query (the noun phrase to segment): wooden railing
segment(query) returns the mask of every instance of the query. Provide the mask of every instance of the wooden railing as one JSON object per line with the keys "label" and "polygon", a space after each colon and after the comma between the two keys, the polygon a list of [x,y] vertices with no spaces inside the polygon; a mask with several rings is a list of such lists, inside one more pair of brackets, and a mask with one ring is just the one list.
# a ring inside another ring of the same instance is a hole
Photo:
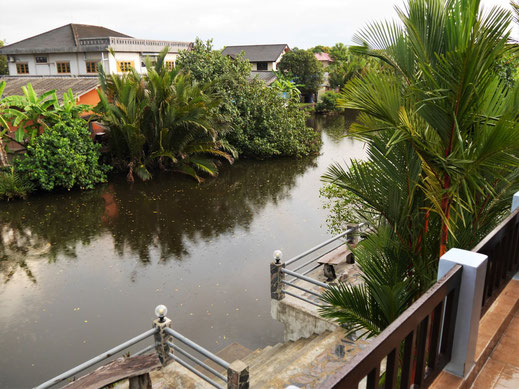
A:
{"label": "wooden railing", "polygon": [[484,287],[482,315],[488,308],[506,284],[519,269],[519,207],[508,217],[504,220],[471,251],[483,254],[488,255],[488,261]]}
{"label": "wooden railing", "polygon": [[358,387],[359,382],[367,377],[366,389],[372,389],[382,387],[389,389],[397,388],[408,389],[412,384],[416,388],[422,387],[432,381],[450,359],[452,347],[462,269],[461,265],[456,265],[441,279],[378,336],[360,353],[334,375],[321,385],[319,389],[338,388],[353,389]]}
{"label": "wooden railing", "polygon": [[[357,388],[360,380],[367,379],[367,389],[378,388],[392,389],[397,387],[403,389],[427,387],[451,358],[452,346],[462,269],[461,265],[456,265],[423,296],[414,303],[394,322],[370,343],[368,347],[359,354],[320,387],[321,389],[336,388]],[[519,269],[519,208],[517,208],[475,247],[472,252],[486,255],[488,259],[483,290],[482,309],[483,315],[508,282]]]}

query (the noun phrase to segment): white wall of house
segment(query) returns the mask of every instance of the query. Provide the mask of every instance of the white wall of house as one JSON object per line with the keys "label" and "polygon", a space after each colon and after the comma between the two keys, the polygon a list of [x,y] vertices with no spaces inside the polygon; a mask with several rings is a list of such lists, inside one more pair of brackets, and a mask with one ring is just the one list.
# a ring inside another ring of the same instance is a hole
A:
{"label": "white wall of house", "polygon": [[[274,62],[268,62],[267,65],[267,70],[270,71],[276,70],[276,65],[278,65]],[[251,62],[252,69],[250,70],[254,71],[257,71],[257,62]],[[263,62],[265,62],[264,60]]]}
{"label": "white wall of house", "polygon": [[[95,73],[87,73],[86,63],[89,61],[102,62],[107,73],[118,73],[117,61],[133,61],[134,66],[137,71],[142,73],[146,71],[142,64],[146,55],[141,55],[141,53],[131,52],[116,52],[115,57],[107,52],[88,52],[86,53],[63,53],[34,55],[32,54],[14,55],[15,62],[8,62],[9,74],[15,76],[50,76],[69,75],[78,76],[95,75]],[[59,62],[66,62],[70,63],[70,73],[58,73],[56,64]],[[19,63],[27,63],[29,67],[29,74],[18,74],[16,64]],[[168,53],[165,59],[167,61],[176,61],[177,54],[173,53]],[[36,63],[36,56],[47,57],[47,63]]]}

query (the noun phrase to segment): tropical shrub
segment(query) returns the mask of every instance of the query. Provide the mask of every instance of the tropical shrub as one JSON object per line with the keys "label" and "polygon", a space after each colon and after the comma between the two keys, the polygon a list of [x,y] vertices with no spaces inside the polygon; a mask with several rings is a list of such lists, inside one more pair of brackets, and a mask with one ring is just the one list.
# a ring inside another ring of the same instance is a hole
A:
{"label": "tropical shrub", "polygon": [[31,180],[39,188],[49,191],[60,188],[69,190],[75,187],[83,189],[92,189],[95,184],[107,181],[106,173],[110,169],[99,162],[100,156],[100,146],[92,141],[87,123],[82,119],[67,117],[60,121],[33,140],[27,147],[27,151],[24,157],[14,161],[15,171]]}
{"label": "tropical shrub", "polygon": [[[24,147],[39,135],[61,120],[65,117],[79,118],[82,113],[90,109],[90,106],[84,105],[77,105],[75,97],[70,89],[63,95],[63,104],[60,103],[55,90],[50,90],[39,96],[29,82],[26,86],[22,87],[23,95],[14,95],[3,98],[0,102],[0,106],[4,120],[3,125],[6,129],[8,124],[17,129],[14,134],[14,139],[8,138]],[[0,93],[5,86],[5,81],[0,84]]]}
{"label": "tropical shrub", "polygon": [[332,91],[326,91],[322,96],[320,101],[316,105],[315,109],[317,113],[328,113],[343,110],[337,105],[337,101],[340,95],[336,92]]}
{"label": "tropical shrub", "polygon": [[[487,13],[480,13],[478,0],[408,0],[406,7],[399,11],[400,23],[376,23],[357,34],[358,51],[381,60],[388,65],[382,72],[371,72],[351,80],[344,87],[339,104],[344,107],[359,110],[358,120],[349,130],[368,144],[368,163],[353,160],[348,171],[335,163],[323,179],[355,194],[363,205],[371,210],[371,216],[379,215],[378,223],[374,223],[370,258],[363,265],[366,293],[362,294],[356,289],[333,289],[344,297],[340,302],[330,294],[325,296],[327,305],[322,312],[341,321],[344,311],[357,312],[357,318],[350,315],[349,320],[375,334],[374,330],[364,325],[370,319],[362,314],[381,315],[389,307],[405,306],[424,292],[435,279],[438,258],[452,247],[470,249],[491,230],[507,211],[512,194],[519,189],[519,127],[516,110],[519,90],[503,81],[495,70],[495,64],[512,49],[508,44],[511,14],[498,6]],[[393,294],[391,305],[379,299],[380,290],[399,290],[397,281],[377,278],[367,270],[384,261],[384,256],[401,263],[401,279],[412,283],[413,296],[410,301],[404,292]],[[374,310],[361,312],[356,309],[360,303],[373,304]],[[371,243],[367,241],[359,246],[359,255]],[[386,314],[385,325],[395,316]]]}
{"label": "tropical shrub", "polygon": [[237,150],[240,156],[255,158],[265,158],[277,156],[303,156],[317,152],[320,146],[320,135],[305,125],[306,115],[292,99],[287,100],[282,97],[277,89],[269,88],[260,80],[249,80],[251,66],[241,55],[234,59],[224,56],[218,51],[213,50],[211,41],[203,43],[198,38],[192,50],[181,52],[177,61],[177,67],[189,73],[198,83],[209,83],[212,91],[222,98],[216,112],[230,119],[230,130],[222,136]]}
{"label": "tropical shrub", "polygon": [[217,108],[220,103],[219,97],[206,86],[197,82],[189,75],[177,69],[167,69],[163,60],[168,52],[167,48],[162,51],[154,65],[147,61],[147,74],[143,76],[134,71],[124,75],[106,75],[102,69],[100,73],[101,82],[100,101],[96,109],[101,118],[110,128],[110,147],[114,164],[128,170],[128,181],[133,182],[134,171],[140,179],[147,180],[151,178],[150,168],[158,167],[164,169],[171,168],[201,181],[203,175],[216,176],[218,172],[218,159],[225,159],[232,163],[236,155],[235,151],[221,136],[227,128],[226,118],[219,113]]}
{"label": "tropical shrub", "polygon": [[25,199],[35,188],[32,182],[24,176],[21,175],[12,168],[0,171],[0,199],[5,199],[10,200],[16,198],[21,198]]}

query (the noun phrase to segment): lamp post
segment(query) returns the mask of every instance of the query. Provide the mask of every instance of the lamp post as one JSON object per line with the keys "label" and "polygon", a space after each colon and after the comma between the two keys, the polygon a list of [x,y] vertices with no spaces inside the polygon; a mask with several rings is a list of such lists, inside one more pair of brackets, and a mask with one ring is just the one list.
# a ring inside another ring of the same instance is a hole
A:
{"label": "lamp post", "polygon": [[284,298],[283,286],[281,281],[284,279],[284,274],[281,270],[286,266],[281,261],[283,255],[281,250],[275,250],[273,254],[274,262],[270,263],[271,286],[271,298],[275,300],[280,300]]}
{"label": "lamp post", "polygon": [[155,314],[157,318],[153,322],[153,327],[158,329],[154,336],[155,342],[155,347],[158,356],[163,366],[167,364],[168,360],[172,358],[168,354],[173,353],[173,349],[167,343],[172,341],[172,337],[165,332],[165,328],[171,328],[171,320],[166,317],[167,311],[167,307],[164,305],[158,305],[155,309]]}

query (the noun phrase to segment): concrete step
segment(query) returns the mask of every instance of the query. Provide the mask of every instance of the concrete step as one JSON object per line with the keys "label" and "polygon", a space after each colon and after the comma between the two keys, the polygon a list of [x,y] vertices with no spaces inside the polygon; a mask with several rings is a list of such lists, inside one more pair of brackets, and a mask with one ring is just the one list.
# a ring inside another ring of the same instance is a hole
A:
{"label": "concrete step", "polygon": [[300,340],[296,342],[289,342],[282,344],[278,344],[274,346],[267,351],[261,353],[252,357],[248,360],[249,364],[249,371],[255,370],[259,368],[264,364],[268,363],[272,358],[278,354],[285,355],[290,355],[294,350],[298,350],[302,348],[309,342],[313,340],[317,335],[314,335],[309,338]]}
{"label": "concrete step", "polygon": [[267,350],[263,351],[259,356],[252,361],[251,365],[249,365],[249,372],[256,368],[256,367],[268,362],[270,360],[276,355],[278,354],[279,350],[283,348],[284,345],[282,343],[278,343]]}
{"label": "concrete step", "polygon": [[327,333],[306,339],[301,339],[278,350],[276,354],[272,355],[270,359],[260,364],[255,364],[254,368],[250,370],[251,384],[251,388],[267,388],[268,383],[280,373],[287,369],[303,355],[305,355],[315,350],[322,342],[326,337]]}
{"label": "concrete step", "polygon": [[283,388],[290,384],[305,389],[318,387],[328,377],[344,366],[351,358],[362,350],[366,346],[366,341],[362,340],[355,344],[344,342],[344,332],[341,328],[322,336],[319,342],[310,345],[301,352],[299,357],[291,364],[287,366],[282,370],[273,375],[270,381],[261,383],[258,387],[271,388]]}
{"label": "concrete step", "polygon": [[[242,360],[252,353],[250,349],[236,342],[234,342],[223,348],[223,349],[216,353],[216,355],[225,361],[231,363],[237,360]],[[226,376],[226,369],[218,364],[209,359],[205,359],[203,362],[225,376]],[[204,374],[205,374],[210,378],[219,380],[218,378],[210,372],[199,366],[197,368]],[[179,356],[184,359],[186,357]]]}
{"label": "concrete step", "polygon": [[244,359],[244,363],[245,363],[250,367],[253,362],[265,352],[271,349],[273,347],[270,345],[262,349],[259,349],[254,352],[248,356]]}
{"label": "concrete step", "polygon": [[255,359],[259,353],[263,350],[258,348],[252,352],[243,359],[243,362],[249,366],[250,366],[251,361]]}

